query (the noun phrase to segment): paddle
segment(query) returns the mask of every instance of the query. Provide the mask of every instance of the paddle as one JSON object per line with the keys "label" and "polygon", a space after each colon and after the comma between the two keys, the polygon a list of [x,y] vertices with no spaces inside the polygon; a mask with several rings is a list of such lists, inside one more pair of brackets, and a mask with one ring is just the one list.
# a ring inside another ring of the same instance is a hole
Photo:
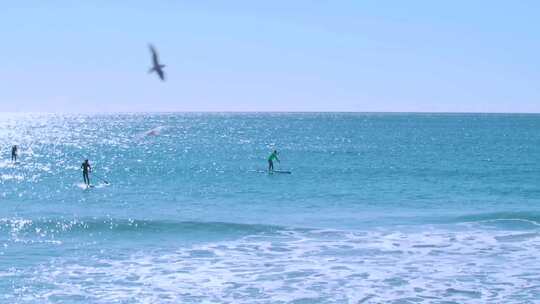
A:
{"label": "paddle", "polygon": [[94,176],[95,176],[106,184],[109,185],[110,183],[106,180],[98,175],[94,173],[91,174]]}

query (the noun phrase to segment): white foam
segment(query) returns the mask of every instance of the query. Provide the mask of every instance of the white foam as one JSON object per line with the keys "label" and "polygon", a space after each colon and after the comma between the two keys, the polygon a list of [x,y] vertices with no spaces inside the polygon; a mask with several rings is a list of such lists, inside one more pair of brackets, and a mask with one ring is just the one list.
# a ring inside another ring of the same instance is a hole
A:
{"label": "white foam", "polygon": [[79,188],[82,189],[88,189],[88,186],[84,183],[75,183],[74,185]]}
{"label": "white foam", "polygon": [[478,221],[475,223],[486,223],[503,222],[507,221],[511,222],[513,221],[518,222],[522,222],[536,226],[539,226],[540,228],[540,223],[536,221],[532,220],[523,219],[517,218],[502,218],[500,219],[495,219]]}
{"label": "white foam", "polygon": [[538,294],[540,283],[540,238],[532,234],[525,237],[519,236],[511,243],[497,239],[517,232],[494,232],[483,230],[472,230],[458,232],[427,228],[424,232],[394,232],[376,231],[361,233],[333,231],[285,231],[278,235],[255,235],[238,240],[179,248],[174,252],[153,252],[141,251],[123,259],[105,249],[90,260],[59,260],[34,271],[38,275],[32,280],[52,287],[36,292],[36,297],[61,299],[76,296],[94,299],[96,303],[122,302],[139,303],[267,303],[301,301],[308,303],[374,303],[403,302],[514,303],[534,302]]}

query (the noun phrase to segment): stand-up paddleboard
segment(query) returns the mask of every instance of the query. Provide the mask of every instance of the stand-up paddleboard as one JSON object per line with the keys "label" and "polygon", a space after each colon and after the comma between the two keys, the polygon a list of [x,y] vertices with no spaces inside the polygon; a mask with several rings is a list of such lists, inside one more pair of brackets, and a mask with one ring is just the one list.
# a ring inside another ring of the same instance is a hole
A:
{"label": "stand-up paddleboard", "polygon": [[270,171],[269,173],[273,173],[284,174],[292,174],[292,172],[291,171],[281,170],[272,170],[274,171]]}
{"label": "stand-up paddleboard", "polygon": [[275,170],[271,171],[265,170],[252,170],[251,172],[261,173],[274,174],[292,174],[292,171],[280,170]]}

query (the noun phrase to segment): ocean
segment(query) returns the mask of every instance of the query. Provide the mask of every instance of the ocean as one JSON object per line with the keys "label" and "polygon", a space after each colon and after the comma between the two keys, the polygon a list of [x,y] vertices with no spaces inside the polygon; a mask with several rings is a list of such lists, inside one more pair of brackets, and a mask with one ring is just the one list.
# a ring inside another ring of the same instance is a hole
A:
{"label": "ocean", "polygon": [[[67,114],[4,114],[0,115],[0,303],[403,303],[540,303],[540,115],[500,114],[257,113]],[[274,166],[293,174],[267,174],[267,157],[275,148],[281,161]],[[87,157],[94,171],[90,175],[93,188],[85,189],[80,166]],[[19,163],[10,162],[11,145],[19,145]]]}

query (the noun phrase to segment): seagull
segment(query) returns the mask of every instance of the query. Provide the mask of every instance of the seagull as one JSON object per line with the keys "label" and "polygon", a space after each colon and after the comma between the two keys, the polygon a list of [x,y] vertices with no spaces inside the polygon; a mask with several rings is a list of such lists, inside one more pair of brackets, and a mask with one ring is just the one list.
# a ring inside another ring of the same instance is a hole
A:
{"label": "seagull", "polygon": [[149,43],[149,47],[152,54],[152,60],[153,66],[149,71],[149,73],[156,72],[162,81],[166,80],[165,79],[165,76],[163,71],[162,69],[166,66],[161,64],[160,65],[157,52],[154,47],[150,44]]}

